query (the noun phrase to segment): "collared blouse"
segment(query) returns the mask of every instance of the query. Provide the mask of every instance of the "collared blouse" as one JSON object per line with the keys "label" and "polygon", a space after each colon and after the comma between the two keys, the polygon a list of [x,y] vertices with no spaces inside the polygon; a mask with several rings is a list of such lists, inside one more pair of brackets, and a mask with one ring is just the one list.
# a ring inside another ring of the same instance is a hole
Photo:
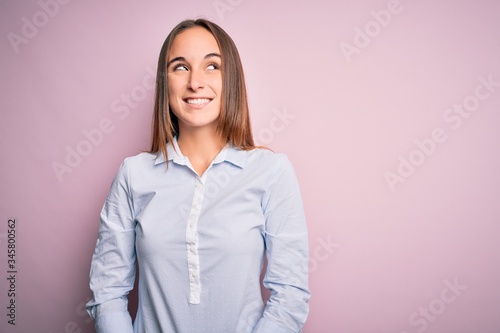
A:
{"label": "collared blouse", "polygon": [[[300,332],[308,315],[310,294],[308,286],[308,244],[306,223],[298,183],[292,166],[286,156],[266,149],[240,150],[228,145],[218,154],[203,175],[198,175],[175,141],[167,145],[168,161],[160,154],[142,153],[124,160],[114,180],[101,212],[98,238],[91,265],[90,282],[93,298],[87,305],[88,312],[95,320],[97,333],[283,333]],[[139,272],[138,291],[139,303],[134,325],[127,309],[127,295],[134,285],[137,261]],[[268,260],[262,285],[271,291],[269,300],[264,303],[261,294],[260,278],[265,256]]]}

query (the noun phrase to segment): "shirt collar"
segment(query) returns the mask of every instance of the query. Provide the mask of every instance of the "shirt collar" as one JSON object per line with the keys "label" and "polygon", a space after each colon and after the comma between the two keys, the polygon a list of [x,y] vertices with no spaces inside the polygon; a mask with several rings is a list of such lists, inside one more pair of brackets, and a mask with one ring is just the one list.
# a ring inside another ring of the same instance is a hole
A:
{"label": "shirt collar", "polygon": [[[217,164],[226,161],[238,167],[243,168],[245,164],[246,156],[246,151],[238,149],[228,143],[219,153],[215,158],[212,164]],[[182,153],[178,145],[177,141],[177,137],[174,137],[173,142],[167,142],[167,150],[168,160],[181,165],[186,165],[188,160],[186,156],[182,155]],[[159,153],[155,161],[155,165],[165,163],[165,158],[163,154]]]}

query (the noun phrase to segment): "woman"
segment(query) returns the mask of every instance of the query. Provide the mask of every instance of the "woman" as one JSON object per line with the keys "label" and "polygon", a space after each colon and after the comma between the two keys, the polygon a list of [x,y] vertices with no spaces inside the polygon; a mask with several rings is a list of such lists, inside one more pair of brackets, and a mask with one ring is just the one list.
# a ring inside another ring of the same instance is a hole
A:
{"label": "woman", "polygon": [[[277,333],[300,332],[308,314],[308,253],[307,232],[300,194],[293,168],[286,157],[254,146],[250,125],[244,76],[238,52],[231,38],[217,25],[207,20],[186,20],[175,27],[164,42],[158,62],[152,144],[150,152],[125,159],[116,175],[101,213],[99,236],[92,261],[90,286],[94,297],[87,305],[88,312],[95,320],[97,333],[160,332],[183,332],[217,333],[234,332]],[[134,285],[136,260],[139,264],[138,310],[133,326],[127,308],[127,295]],[[263,283],[272,293],[264,308],[260,287],[260,275],[266,255],[268,261]]]}

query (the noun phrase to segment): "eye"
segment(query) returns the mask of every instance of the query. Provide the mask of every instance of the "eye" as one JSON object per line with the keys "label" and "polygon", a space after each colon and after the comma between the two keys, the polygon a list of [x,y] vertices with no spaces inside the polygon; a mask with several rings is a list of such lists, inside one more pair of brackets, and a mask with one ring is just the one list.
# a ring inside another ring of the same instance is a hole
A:
{"label": "eye", "polygon": [[186,65],[182,64],[176,64],[178,65],[174,65],[172,68],[173,71],[187,71],[188,69]]}
{"label": "eye", "polygon": [[218,70],[220,67],[221,66],[215,63],[210,63],[209,65],[208,63],[207,69],[210,70]]}

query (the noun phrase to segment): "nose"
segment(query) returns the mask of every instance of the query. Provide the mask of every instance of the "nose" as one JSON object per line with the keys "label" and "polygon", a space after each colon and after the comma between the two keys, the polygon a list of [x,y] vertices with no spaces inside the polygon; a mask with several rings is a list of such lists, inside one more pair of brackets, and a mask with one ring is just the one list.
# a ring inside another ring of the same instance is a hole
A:
{"label": "nose", "polygon": [[192,70],[189,77],[188,84],[188,88],[194,91],[196,91],[199,89],[203,88],[205,84],[204,83],[203,74],[200,72],[193,70]]}

